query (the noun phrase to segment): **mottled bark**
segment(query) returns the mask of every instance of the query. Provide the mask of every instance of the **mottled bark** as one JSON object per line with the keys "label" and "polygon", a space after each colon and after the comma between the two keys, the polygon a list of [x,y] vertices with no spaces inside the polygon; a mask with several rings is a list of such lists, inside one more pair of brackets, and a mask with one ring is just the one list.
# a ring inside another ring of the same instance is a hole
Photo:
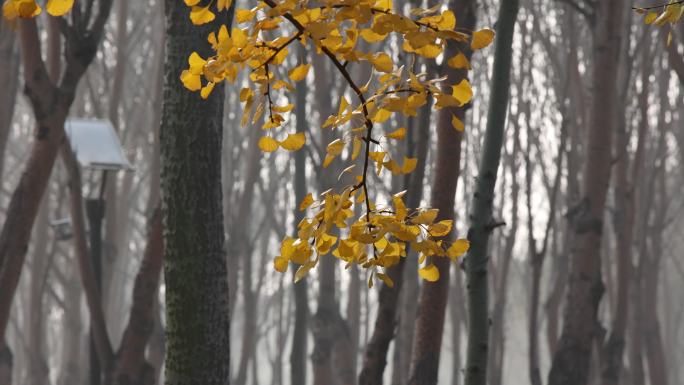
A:
{"label": "mottled bark", "polygon": [[584,385],[588,382],[592,345],[597,332],[597,310],[604,289],[601,280],[601,247],[605,201],[610,178],[617,81],[617,65],[621,40],[623,15],[625,4],[620,0],[609,0],[595,3],[596,20],[593,30],[593,81],[594,87],[593,108],[588,133],[586,161],[584,165],[580,204],[571,211],[572,231],[575,245],[570,254],[571,270],[567,293],[567,300],[563,318],[563,328],[558,346],[553,358],[549,379],[549,385]]}
{"label": "mottled bark", "polygon": [[165,4],[167,37],[164,94],[161,130],[161,178],[164,221],[164,268],[166,288],[166,333],[167,341],[165,378],[168,385],[224,385],[229,383],[230,345],[227,270],[224,248],[224,235],[221,192],[221,159],[223,102],[224,90],[222,86],[217,86],[207,100],[202,100],[197,93],[193,93],[184,88],[177,76],[187,67],[187,58],[193,50],[203,57],[210,56],[211,49],[206,40],[207,33],[217,30],[225,20],[232,20],[232,11],[219,13],[214,22],[199,26],[192,25],[189,19],[187,6],[182,2],[167,0]]}

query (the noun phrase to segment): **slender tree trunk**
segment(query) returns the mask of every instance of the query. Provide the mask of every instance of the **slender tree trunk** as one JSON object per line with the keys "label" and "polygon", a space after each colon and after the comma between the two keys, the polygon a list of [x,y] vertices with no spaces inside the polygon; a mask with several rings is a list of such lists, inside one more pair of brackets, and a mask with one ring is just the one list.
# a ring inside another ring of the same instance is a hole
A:
{"label": "slender tree trunk", "polygon": [[[400,261],[403,265],[403,273],[397,277],[401,282],[400,298],[398,300],[398,328],[395,339],[393,358],[392,385],[401,385],[406,384],[409,376],[410,364],[414,333],[414,328],[417,310],[419,288],[418,275],[418,256],[416,251],[409,249],[404,262]],[[415,146],[411,144],[407,148],[407,157],[417,157],[417,167],[414,172],[406,176],[405,187],[408,191],[407,200],[407,207],[419,207],[423,194],[423,188],[418,186],[423,186],[425,176],[427,157],[430,139],[430,124],[431,106],[429,100],[427,105],[423,106],[419,111],[417,119],[409,119],[408,126],[407,141],[415,142]],[[395,291],[400,283],[391,276],[395,283]]]}
{"label": "slender tree trunk", "polygon": [[[491,352],[491,359],[489,363],[488,371],[491,377],[490,382],[491,385],[501,385],[503,372],[505,352],[505,313],[508,296],[508,283],[519,221],[518,213],[520,184],[516,179],[515,171],[517,170],[517,158],[520,145],[518,124],[514,123],[514,149],[508,160],[511,170],[511,190],[510,201],[512,202],[511,213],[511,221],[509,233],[503,238],[503,249],[501,255],[501,269],[498,281],[493,284],[496,296],[496,301],[493,307],[491,319],[492,331],[490,336]],[[502,195],[505,195],[505,183],[502,183]]]}
{"label": "slender tree trunk", "polygon": [[167,0],[165,4],[167,38],[164,95],[161,129],[162,191],[164,222],[164,268],[166,288],[166,332],[167,342],[165,379],[167,385],[225,385],[229,383],[230,339],[229,303],[222,214],[221,167],[222,124],[224,89],[218,85],[206,101],[186,90],[178,79],[179,74],[186,68],[189,55],[194,50],[204,57],[210,56],[210,48],[206,40],[207,33],[217,30],[224,20],[231,21],[233,10],[218,14],[215,21],[201,26],[193,26],[188,17],[188,8],[183,2]]}
{"label": "slender tree trunk", "polygon": [[593,55],[594,59],[593,70],[594,94],[591,121],[588,131],[587,157],[584,165],[582,187],[582,198],[578,207],[572,210],[572,229],[575,245],[571,253],[571,272],[563,321],[563,328],[558,348],[555,352],[549,377],[549,385],[585,385],[589,377],[589,367],[593,342],[597,332],[597,310],[604,289],[601,280],[601,244],[605,203],[611,169],[611,159],[614,124],[614,111],[617,93],[617,76],[616,71],[621,39],[624,2],[620,0],[608,0],[595,3],[596,23],[593,32]]}
{"label": "slender tree trunk", "polygon": [[19,58],[16,47],[16,36],[14,32],[4,19],[0,21],[0,68],[4,69],[0,74],[0,82],[3,86],[4,91],[0,95],[0,180],[2,180],[5,160],[5,152],[10,132],[11,124],[16,102],[16,97],[18,92],[19,80]]}
{"label": "slender tree trunk", "polygon": [[648,129],[648,104],[650,68],[649,50],[645,49],[642,58],[642,88],[639,99],[641,121],[638,128],[637,147],[631,166],[630,176],[630,158],[627,150],[629,142],[629,134],[627,130],[625,119],[621,119],[623,124],[616,131],[616,146],[617,162],[615,176],[615,200],[616,208],[614,216],[614,227],[616,242],[615,256],[617,260],[617,301],[610,334],[603,347],[602,384],[607,385],[618,385],[623,371],[623,354],[625,347],[630,305],[629,295],[633,272],[632,249],[637,197],[635,185],[639,179],[644,146],[645,136]]}
{"label": "slender tree trunk", "polygon": [[[379,293],[377,314],[372,335],[365,348],[362,370],[359,375],[359,385],[381,384],[387,360],[387,355],[390,343],[397,332],[398,319],[404,317],[403,322],[409,322],[409,314],[396,314],[401,311],[398,305],[401,293],[404,289],[405,297],[409,295],[403,287],[406,264],[416,263],[415,252],[408,250],[411,257],[401,258],[398,264],[388,269],[388,275],[395,285],[390,287],[383,283]],[[407,156],[417,158],[417,168],[404,179],[403,188],[408,191],[406,201],[408,207],[419,207],[423,192],[422,186],[425,174],[429,136],[429,106],[420,110],[418,121],[418,127],[414,127],[415,124],[410,124],[408,141]],[[402,352],[398,338],[395,343],[395,354]],[[410,300],[406,300],[406,310],[416,308],[409,304]],[[410,123],[415,123],[415,120],[411,119]]]}
{"label": "slender tree trunk", "polygon": [[49,199],[43,199],[38,216],[38,223],[35,229],[35,235],[36,239],[33,246],[29,305],[30,309],[29,320],[29,351],[30,357],[28,374],[30,383],[36,385],[49,385],[49,369],[44,354],[45,342],[44,311],[43,302],[45,287],[47,283],[48,261],[48,247]]}
{"label": "slender tree trunk", "polygon": [[61,147],[61,155],[67,170],[71,219],[73,230],[74,250],[90,316],[90,327],[92,339],[97,357],[96,363],[99,364],[107,384],[114,362],[114,353],[108,333],[104,316],[101,292],[97,282],[95,269],[88,246],[82,191],[82,183],[80,171],[76,158],[68,142],[64,141]]}
{"label": "slender tree trunk", "polygon": [[[435,282],[424,282],[420,291],[418,308],[410,369],[409,385],[429,385],[437,383],[439,363],[449,286],[449,277],[451,261],[447,258],[431,258],[431,262],[439,269],[440,279]],[[465,108],[445,108],[439,112],[437,124],[437,152],[435,162],[436,166],[431,199],[431,206],[439,210],[438,220],[448,220],[454,218],[454,201],[460,168],[461,146],[462,134],[454,129],[451,124],[452,114],[464,121]],[[452,1],[449,7],[458,15],[460,28],[473,29],[475,24],[476,1]],[[456,84],[468,75],[463,71],[453,71],[449,69],[447,73],[450,84]],[[451,57],[456,54],[455,47],[449,44],[446,49],[445,57]]]}
{"label": "slender tree trunk", "polygon": [[113,379],[115,385],[151,385],[155,383],[154,369],[145,359],[145,350],[153,330],[155,322],[154,312],[159,310],[155,305],[157,296],[162,265],[163,247],[162,233],[163,229],[161,207],[157,207],[149,220],[146,246],[140,268],[136,277],[133,290],[133,298],[129,320],[123,335],[114,370]]}
{"label": "slender tree trunk", "polygon": [[[290,356],[290,368],[291,384],[307,384],[307,375],[308,327],[309,310],[308,301],[308,281],[305,277],[293,285],[295,313],[293,327],[292,346]],[[296,151],[294,155],[294,169],[295,178],[294,182],[295,200],[293,228],[295,228],[304,217],[304,213],[298,207],[306,195],[306,155],[304,151]],[[306,106],[306,82],[298,82],[296,86],[296,129],[298,133],[305,133],[307,129]],[[303,49],[299,52],[303,55]]]}
{"label": "slender tree trunk", "polygon": [[468,309],[468,342],[465,375],[465,385],[486,385],[489,328],[488,321],[488,284],[487,280],[488,248],[489,237],[492,231],[492,205],[504,134],[506,113],[508,105],[512,51],[512,43],[519,5],[518,0],[508,0],[501,3],[495,47],[494,64],[489,109],[478,179],[472,203],[471,221],[468,236],[471,244],[471,248],[465,260],[467,283]]}

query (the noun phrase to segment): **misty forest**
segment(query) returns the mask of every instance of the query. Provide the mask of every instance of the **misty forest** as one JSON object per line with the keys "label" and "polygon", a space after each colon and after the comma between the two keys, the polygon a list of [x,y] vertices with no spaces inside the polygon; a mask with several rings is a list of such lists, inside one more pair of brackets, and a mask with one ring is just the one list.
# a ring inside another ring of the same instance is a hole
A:
{"label": "misty forest", "polygon": [[684,0],[103,0],[3,0],[0,35],[0,385],[684,385],[684,20]]}

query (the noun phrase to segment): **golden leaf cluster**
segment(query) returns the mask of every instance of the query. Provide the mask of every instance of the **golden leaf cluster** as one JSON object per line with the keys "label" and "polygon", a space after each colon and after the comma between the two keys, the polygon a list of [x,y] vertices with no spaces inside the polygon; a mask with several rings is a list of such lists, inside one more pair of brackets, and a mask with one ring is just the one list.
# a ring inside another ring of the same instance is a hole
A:
{"label": "golden leaf cluster", "polygon": [[[433,78],[396,63],[393,55],[378,48],[390,37],[408,58],[434,60],[443,55],[448,41],[460,48],[454,56],[442,59],[449,67],[468,70],[472,67],[465,52],[483,49],[491,44],[495,33],[489,29],[471,31],[458,28],[455,14],[439,5],[428,9],[416,8],[406,15],[395,12],[390,0],[326,0],[315,2],[304,0],[262,0],[252,9],[235,9],[236,26],[229,30],[225,25],[207,36],[214,54],[204,59],[194,52],[189,56],[187,69],[179,76],[186,88],[207,99],[216,84],[225,81],[235,83],[240,73],[248,72],[248,82],[240,89],[240,100],[243,106],[241,125],[259,124],[266,133],[257,143],[263,152],[274,152],[280,147],[293,152],[307,143],[303,134],[288,134],[280,141],[276,132],[285,128],[294,104],[276,104],[274,100],[289,100],[297,82],[305,82],[311,70],[311,63],[288,59],[293,44],[299,44],[328,59],[350,89],[350,95],[341,94],[338,111],[325,119],[321,128],[344,131],[343,135],[327,144],[322,166],[326,168],[337,158],[345,154],[348,161],[355,162],[359,156],[363,157],[363,170],[353,177],[354,183],[343,188],[341,192],[327,191],[316,202],[310,194],[300,205],[301,210],[311,207],[312,215],[299,222],[297,237],[282,240],[280,255],[274,259],[275,270],[285,272],[291,262],[299,266],[294,280],[299,280],[316,265],[322,255],[331,254],[348,264],[356,263],[370,270],[369,286],[375,276],[391,286],[391,281],[384,271],[398,262],[410,247],[419,252],[422,265],[427,257],[458,257],[467,251],[468,243],[464,238],[453,243],[445,241],[453,228],[451,221],[436,221],[437,209],[406,209],[399,193],[387,207],[375,203],[369,198],[368,173],[374,170],[379,176],[384,169],[394,174],[408,174],[417,167],[417,158],[392,159],[389,152],[380,145],[380,140],[404,140],[408,129],[401,127],[381,137],[373,132],[374,127],[384,124],[397,113],[414,118],[431,97],[435,109],[463,106],[471,101],[474,92],[466,78],[455,84],[445,84],[446,77]],[[201,7],[198,0],[186,0],[193,24],[204,24],[215,20],[215,14],[231,6],[231,2],[217,2]],[[355,64],[371,70],[368,79],[357,84],[349,71]],[[431,263],[420,269],[420,276],[429,281],[438,280],[438,271]],[[465,124],[452,114],[452,126],[460,132]],[[354,217],[354,205],[365,206],[364,214]],[[353,173],[356,165],[352,164],[341,173]]]}

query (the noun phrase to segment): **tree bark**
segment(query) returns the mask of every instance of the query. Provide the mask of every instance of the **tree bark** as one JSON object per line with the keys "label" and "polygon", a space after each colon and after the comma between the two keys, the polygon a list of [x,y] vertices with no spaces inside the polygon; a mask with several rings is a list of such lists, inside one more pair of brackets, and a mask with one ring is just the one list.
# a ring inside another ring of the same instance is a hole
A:
{"label": "tree bark", "polygon": [[161,207],[157,206],[148,222],[148,235],[141,265],[136,277],[133,290],[133,298],[129,320],[123,335],[112,377],[115,385],[151,385],[155,383],[155,373],[153,368],[145,359],[145,350],[153,330],[155,321],[154,311],[159,311],[155,304],[159,286],[159,281],[162,267],[163,247],[162,233],[163,229]]}
{"label": "tree bark", "polygon": [[519,5],[518,0],[508,0],[501,3],[495,44],[494,63],[489,109],[478,179],[471,207],[470,226],[468,236],[471,246],[465,261],[466,268],[469,328],[465,375],[465,385],[486,385],[489,328],[488,321],[488,284],[487,280],[488,242],[492,229],[492,208],[494,191],[501,155],[501,151],[504,135],[506,113],[508,105],[512,51],[512,43]]}
{"label": "tree bark", "polygon": [[582,198],[577,208],[571,210],[572,234],[576,246],[572,249],[570,257],[571,269],[567,292],[567,300],[563,318],[563,328],[558,346],[553,358],[549,379],[549,385],[583,385],[587,383],[593,342],[597,334],[597,309],[604,290],[601,280],[601,245],[605,202],[611,170],[611,160],[617,87],[617,69],[621,39],[624,2],[620,0],[598,1],[595,6],[596,20],[593,30],[593,76],[594,88],[593,107],[588,134],[587,153],[584,165],[581,193]]}
{"label": "tree bark", "polygon": [[[290,356],[291,384],[307,384],[307,374],[308,324],[309,313],[308,298],[308,282],[306,277],[293,284],[295,312],[293,326],[292,346]],[[293,210],[293,228],[296,229],[300,221],[304,218],[304,214],[298,207],[306,195],[306,155],[304,151],[296,151],[294,155],[294,174],[295,206]],[[307,129],[306,106],[306,82],[298,82],[296,86],[296,129],[298,133],[305,133]],[[300,53],[304,54],[302,47]],[[294,275],[296,270],[292,270]]]}
{"label": "tree bark", "polygon": [[161,129],[162,191],[164,222],[164,268],[166,288],[166,301],[167,341],[165,378],[168,385],[224,385],[229,383],[230,339],[229,303],[222,214],[221,159],[223,104],[224,91],[222,86],[217,86],[207,100],[202,100],[197,93],[190,93],[177,78],[187,66],[187,59],[193,50],[206,58],[211,52],[206,40],[208,33],[219,29],[221,21],[232,20],[233,7],[228,13],[220,13],[213,22],[200,26],[193,26],[188,17],[188,8],[184,3],[172,0],[166,0],[165,5],[167,37],[164,94]]}
{"label": "tree bark", "polygon": [[[414,335],[409,384],[414,385],[429,385],[437,383],[438,371],[449,285],[449,273],[451,262],[448,258],[430,258],[430,262],[436,264],[441,278],[435,282],[424,282],[421,289]],[[460,168],[461,146],[462,134],[454,129],[451,124],[452,113],[463,121],[466,108],[445,108],[439,112],[437,124],[437,147],[435,175],[431,198],[431,206],[439,210],[438,220],[448,220],[454,218],[454,201]],[[452,1],[449,6],[458,16],[461,28],[474,29],[476,1],[466,1],[460,2]],[[448,70],[449,84],[456,84],[467,76],[466,72]],[[456,54],[455,47],[448,44],[445,57],[450,57]]]}
{"label": "tree bark", "polygon": [[2,180],[5,160],[5,152],[10,132],[12,119],[15,107],[19,83],[19,55],[17,55],[16,43],[16,34],[4,20],[0,20],[0,67],[5,69],[0,74],[0,84],[3,84],[4,91],[0,95],[0,180]]}

